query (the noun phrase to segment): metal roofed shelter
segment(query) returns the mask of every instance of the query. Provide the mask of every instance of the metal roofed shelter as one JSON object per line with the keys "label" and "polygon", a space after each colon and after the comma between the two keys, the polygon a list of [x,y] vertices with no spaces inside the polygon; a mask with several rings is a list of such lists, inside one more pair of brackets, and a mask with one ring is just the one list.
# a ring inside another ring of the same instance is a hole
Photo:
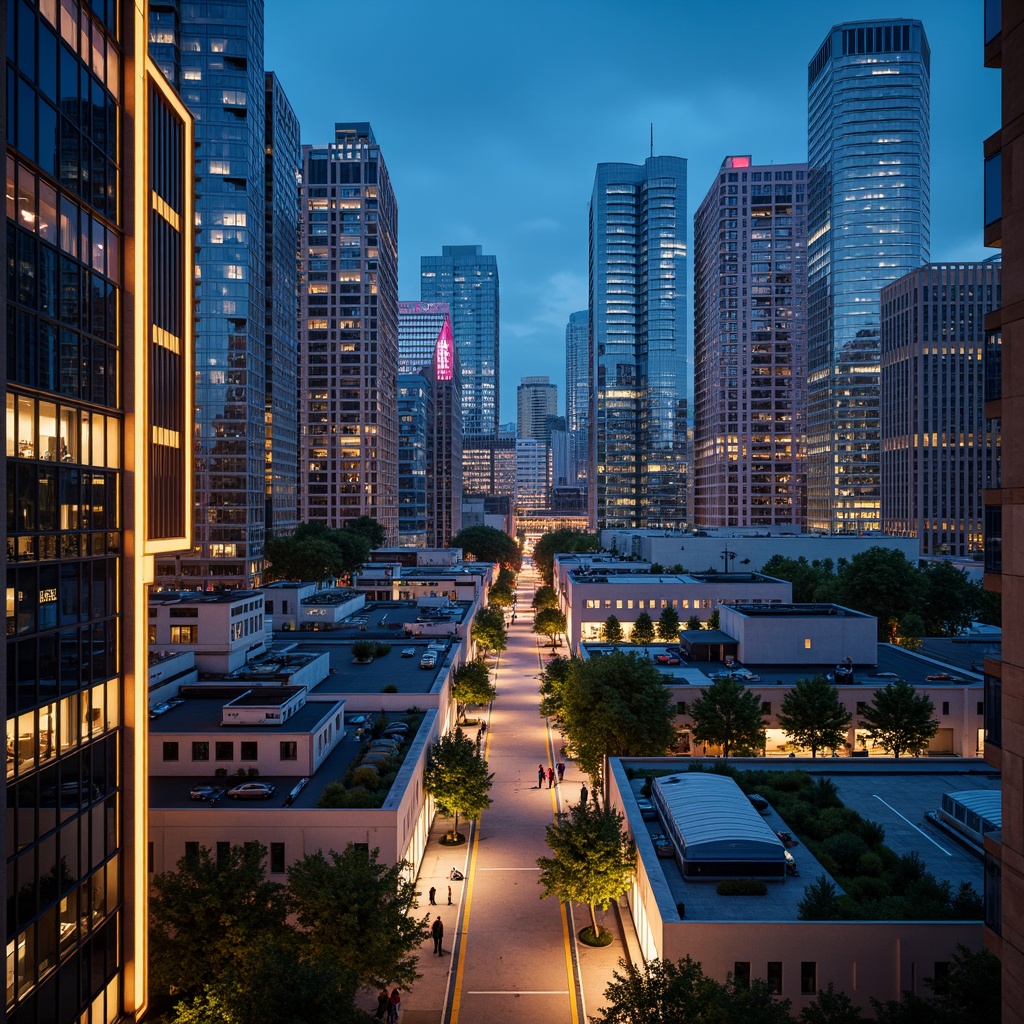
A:
{"label": "metal roofed shelter", "polygon": [[738,640],[724,631],[700,629],[694,630],[683,629],[679,632],[682,651],[689,661],[725,661],[727,656],[737,657],[738,651]]}
{"label": "metal roofed shelter", "polygon": [[756,878],[784,881],[786,876],[785,847],[734,781],[725,776],[696,772],[687,772],[652,780],[652,800],[674,845],[683,876],[688,880],[710,880],[735,877]]}

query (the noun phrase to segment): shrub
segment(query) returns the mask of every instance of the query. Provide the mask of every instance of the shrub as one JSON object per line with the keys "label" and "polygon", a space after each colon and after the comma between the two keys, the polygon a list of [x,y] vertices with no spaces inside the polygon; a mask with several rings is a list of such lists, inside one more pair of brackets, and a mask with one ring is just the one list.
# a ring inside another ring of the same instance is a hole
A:
{"label": "shrub", "polygon": [[388,684],[381,688],[381,693],[398,693],[398,688],[393,684]]}
{"label": "shrub", "polygon": [[858,874],[874,878],[876,878],[882,874],[884,868],[881,857],[875,853],[870,851],[862,854],[858,859],[857,864],[857,870]]}
{"label": "shrub", "polygon": [[347,790],[341,782],[331,782],[326,787],[317,805],[322,808],[369,808],[379,806],[379,802],[376,796],[365,788],[359,787]]}
{"label": "shrub", "polygon": [[360,661],[368,661],[374,658],[378,645],[372,641],[358,641],[352,645],[351,651],[354,659]]}
{"label": "shrub", "polygon": [[255,778],[259,776],[259,769],[254,766],[247,768],[247,776],[250,778]]}
{"label": "shrub", "polygon": [[862,826],[862,820],[858,813],[844,807],[831,807],[821,811],[818,817],[823,838],[845,832],[854,832],[859,834]]}
{"label": "shrub", "polygon": [[377,768],[372,765],[366,765],[364,764],[355,769],[352,775],[352,782],[354,786],[359,786],[371,791],[376,790],[380,783],[380,777]]}
{"label": "shrub", "polygon": [[838,794],[838,790],[833,780],[821,776],[811,787],[810,798],[816,807],[821,809],[842,807]]}
{"label": "shrub", "polygon": [[227,769],[223,767],[220,767],[215,770],[215,776],[218,778],[225,778],[228,773]]}
{"label": "shrub", "polygon": [[879,823],[869,819],[865,819],[860,830],[860,835],[870,847],[881,846],[885,840],[885,828]]}
{"label": "shrub", "polygon": [[951,902],[952,915],[955,919],[970,920],[979,920],[984,918],[984,907],[982,898],[970,882],[962,882],[959,887]]}
{"label": "shrub", "polygon": [[388,654],[391,649],[391,645],[387,643],[378,642],[374,644],[374,657],[382,657]]}
{"label": "shrub", "polygon": [[[854,879],[849,882],[847,887],[849,896],[862,903],[881,900],[888,896],[890,890],[887,883],[883,878],[870,877],[865,875]],[[866,854],[863,856],[872,856],[872,854]]]}
{"label": "shrub", "polygon": [[768,889],[765,882],[755,879],[729,879],[718,882],[717,889],[718,894],[723,896],[736,895],[767,896]]}
{"label": "shrub", "polygon": [[828,838],[822,843],[823,848],[836,862],[845,874],[855,870],[860,857],[868,852],[868,846],[861,837],[851,832],[843,832]]}
{"label": "shrub", "polygon": [[825,875],[821,875],[816,880],[805,887],[804,894],[798,905],[798,919],[803,920],[834,920],[839,918],[839,911],[837,905],[837,888]]}

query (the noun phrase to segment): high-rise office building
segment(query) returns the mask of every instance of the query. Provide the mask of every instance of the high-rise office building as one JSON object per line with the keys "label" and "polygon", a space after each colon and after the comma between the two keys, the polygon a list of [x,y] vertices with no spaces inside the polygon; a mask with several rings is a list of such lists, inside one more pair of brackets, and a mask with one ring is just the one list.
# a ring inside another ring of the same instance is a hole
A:
{"label": "high-rise office building", "polygon": [[416,372],[400,372],[398,379],[399,457],[398,488],[398,512],[399,524],[398,541],[401,546],[427,548],[428,516],[431,510],[434,489],[431,477],[431,450],[433,442],[435,415],[433,396],[434,388],[426,366]]}
{"label": "high-rise office building", "polygon": [[398,337],[399,373],[416,373],[422,367],[430,365],[434,359],[438,339],[447,321],[450,329],[450,305],[446,302],[431,302],[399,301]]}
{"label": "high-rise office building", "polygon": [[303,169],[300,197],[300,338],[299,383],[300,429],[300,520],[339,529],[358,516],[371,515],[384,527],[390,544],[398,538],[398,449],[397,376],[398,372],[397,203],[381,151],[368,122],[336,123],[334,143],[302,147]]}
{"label": "high-rise office building", "polygon": [[[1004,620],[1010,628],[1003,630],[1000,656],[984,658],[985,760],[1002,774],[1002,830],[985,835],[985,944],[1001,959],[1002,1024],[1019,1024],[1024,1018],[1024,739],[1024,633],[1017,624],[1024,586],[1024,453],[1019,444],[1007,443],[1001,451],[1001,484],[985,493],[985,589],[1001,595]],[[1018,348],[1024,346],[1024,180],[1011,170],[1024,166],[1024,120],[1020,115],[1024,81],[1024,0],[1006,0],[984,5],[984,62],[1001,73],[1001,113],[998,130],[984,141],[984,244],[1002,249],[1002,305],[985,317],[986,348],[984,358],[986,416],[1001,423],[1002,437],[1012,441],[1024,436],[1024,377],[1013,369]]]}
{"label": "high-rise office building", "polygon": [[806,164],[754,165],[749,155],[727,157],[697,212],[694,225],[694,361],[693,524],[699,527],[805,525],[805,466],[807,265]]}
{"label": "high-rise office building", "polygon": [[599,528],[629,527],[680,528],[686,524],[687,451],[686,310],[686,159],[652,156],[642,165],[607,163],[598,164],[590,205],[589,264],[591,343],[590,488],[591,518]]}
{"label": "high-rise office building", "polygon": [[265,453],[266,533],[280,537],[293,533],[298,523],[298,379],[298,276],[297,272],[298,228],[297,189],[301,164],[300,125],[276,75],[267,71],[265,113],[265,294],[266,298]]}
{"label": "high-rise office building", "polygon": [[147,1004],[147,592],[155,560],[190,545],[192,500],[192,118],[147,54],[146,5],[47,3],[7,5],[7,73],[0,88],[6,120],[7,214],[1,292],[8,327],[0,334],[5,369],[7,527],[1,553],[7,584],[7,654],[4,664],[7,753],[5,891],[7,960],[6,1021],[16,1024],[100,1024],[141,1019]]}
{"label": "high-rise office building", "polygon": [[157,563],[157,583],[179,589],[249,588],[262,581],[266,504],[266,328],[264,220],[265,146],[266,142],[263,1],[255,0],[200,0],[184,5],[175,0],[155,0],[150,4],[151,54],[185,101],[196,120],[196,388],[193,441],[195,450],[195,520],[192,552]]}
{"label": "high-rise office building", "polygon": [[857,532],[880,528],[879,353],[879,307],[881,287],[929,260],[930,221],[929,48],[923,26],[917,20],[891,20],[849,23],[833,27],[808,66],[808,529],[831,532]]}
{"label": "high-rise office building", "polygon": [[517,437],[515,450],[516,470],[515,502],[517,515],[545,510],[549,505],[550,449],[543,441],[533,438]]}
{"label": "high-rise office building", "polygon": [[566,427],[568,435],[568,481],[570,485],[584,484],[587,480],[589,464],[588,454],[589,448],[590,372],[589,315],[587,310],[571,313],[566,328],[565,342],[566,352]]}
{"label": "high-rise office building", "polygon": [[463,430],[465,435],[497,436],[498,431],[500,388],[499,316],[500,312],[498,268],[496,257],[483,254],[480,245],[444,245],[441,256],[421,256],[421,300],[425,302],[446,302],[450,305],[452,328],[462,369]]}
{"label": "high-rise office building", "polygon": [[984,317],[1001,303],[1001,267],[997,261],[925,265],[883,288],[881,295],[881,513],[884,534],[919,538],[922,554],[980,558],[984,547],[984,489],[999,487],[999,421],[984,418]]}
{"label": "high-rise office building", "polygon": [[523,378],[517,389],[517,436],[521,438],[533,438],[550,445],[551,418],[557,417],[557,385],[550,383],[548,376],[529,376]]}

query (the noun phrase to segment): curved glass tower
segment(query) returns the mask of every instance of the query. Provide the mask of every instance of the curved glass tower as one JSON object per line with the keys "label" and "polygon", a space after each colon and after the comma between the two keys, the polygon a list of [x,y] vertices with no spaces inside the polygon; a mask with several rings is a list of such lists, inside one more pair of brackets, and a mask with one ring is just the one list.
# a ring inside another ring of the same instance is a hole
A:
{"label": "curved glass tower", "polygon": [[929,260],[929,76],[930,52],[922,23],[912,20],[847,23],[833,27],[808,67],[808,444],[807,528],[827,532],[860,532],[880,528],[879,337],[881,288]]}

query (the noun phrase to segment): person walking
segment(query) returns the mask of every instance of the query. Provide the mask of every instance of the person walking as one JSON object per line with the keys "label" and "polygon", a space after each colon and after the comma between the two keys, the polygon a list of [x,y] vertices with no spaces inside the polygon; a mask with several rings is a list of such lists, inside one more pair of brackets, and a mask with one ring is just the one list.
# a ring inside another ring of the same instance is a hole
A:
{"label": "person walking", "polygon": [[443,925],[440,916],[437,916],[432,926],[431,931],[434,943],[434,955],[438,956],[442,955]]}
{"label": "person walking", "polygon": [[388,1001],[387,1012],[387,1024],[397,1024],[401,1000],[399,989],[393,989]]}
{"label": "person walking", "polygon": [[548,767],[547,771],[547,775],[548,787],[550,790],[553,787],[555,772],[552,767]]}
{"label": "person walking", "polygon": [[383,1021],[388,1008],[389,1000],[389,995],[386,988],[382,988],[378,994],[377,1001],[377,1007],[374,1015],[374,1019]]}
{"label": "person walking", "polygon": [[545,776],[545,770],[543,765],[539,763],[538,770],[538,789],[542,789]]}
{"label": "person walking", "polygon": [[436,905],[435,897],[436,895],[436,887],[431,886],[428,893],[429,903],[431,905]]}
{"label": "person walking", "polygon": [[452,900],[452,892],[450,884],[448,887],[448,905],[451,906],[453,905]]}
{"label": "person walking", "polygon": [[581,804],[585,806],[587,802],[588,796],[588,792],[587,788],[584,783],[581,787]]}
{"label": "person walking", "polygon": [[565,764],[561,762],[557,762],[557,770],[558,778],[561,783],[564,777],[565,768]]}

